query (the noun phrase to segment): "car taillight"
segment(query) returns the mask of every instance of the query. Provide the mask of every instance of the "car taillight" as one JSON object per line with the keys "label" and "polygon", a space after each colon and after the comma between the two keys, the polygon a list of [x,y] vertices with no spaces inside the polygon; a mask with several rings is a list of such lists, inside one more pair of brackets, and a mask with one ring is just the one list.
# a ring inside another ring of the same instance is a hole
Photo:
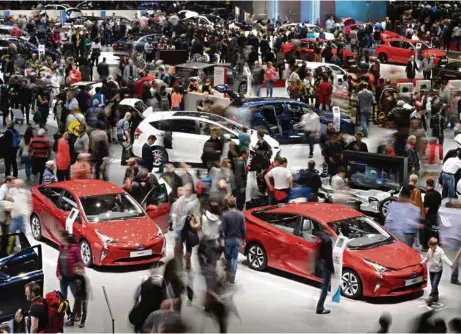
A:
{"label": "car taillight", "polygon": [[143,132],[138,128],[135,130],[135,131],[134,135],[136,140],[137,138],[138,140],[139,136],[141,136]]}

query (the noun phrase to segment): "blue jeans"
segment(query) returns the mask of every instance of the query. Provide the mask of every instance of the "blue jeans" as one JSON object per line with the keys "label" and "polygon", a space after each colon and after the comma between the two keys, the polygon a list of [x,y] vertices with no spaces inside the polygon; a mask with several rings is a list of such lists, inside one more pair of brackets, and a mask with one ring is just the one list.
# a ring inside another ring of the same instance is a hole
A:
{"label": "blue jeans", "polygon": [[451,277],[451,282],[458,282],[459,274],[459,262],[457,262],[454,264],[455,266],[452,272]]}
{"label": "blue jeans", "polygon": [[411,247],[413,247],[413,246],[415,239],[415,234],[413,233],[404,233],[403,236],[403,242],[407,245]]}
{"label": "blue jeans", "polygon": [[274,82],[270,80],[271,81],[267,81],[266,84],[267,93],[266,96],[271,97],[273,97],[273,92]]}
{"label": "blue jeans", "polygon": [[25,234],[26,233],[25,222],[25,217],[22,216],[20,217],[11,218],[10,223],[9,230],[10,228],[10,233],[15,233],[19,230],[20,232]]}
{"label": "blue jeans", "polygon": [[27,179],[30,179],[31,173],[31,166],[32,166],[30,157],[28,156],[22,156],[22,162],[24,163],[25,171],[25,172]]}
{"label": "blue jeans", "polygon": [[226,238],[225,241],[224,254],[229,266],[229,270],[231,279],[232,281],[234,279],[236,274],[238,263],[238,257],[241,244],[241,239],[236,237],[232,237],[230,238]]}
{"label": "blue jeans", "polygon": [[455,178],[453,174],[448,174],[443,172],[441,173],[442,179],[442,181],[443,185],[447,187],[448,193],[448,198],[456,198],[455,186],[456,186],[455,182]]}
{"label": "blue jeans", "polygon": [[371,113],[369,112],[362,112],[361,110],[360,114],[361,124],[362,134],[365,136],[369,135],[368,134],[368,123],[370,116]]}
{"label": "blue jeans", "polygon": [[316,312],[322,312],[326,309],[324,309],[324,305],[327,295],[331,279],[331,268],[326,268],[328,267],[324,266],[323,271],[323,280],[321,286],[321,294],[316,308]]}
{"label": "blue jeans", "polygon": [[260,84],[254,84],[253,87],[253,91],[255,96],[259,97],[260,96],[261,86]]}
{"label": "blue jeans", "polygon": [[430,295],[432,296],[440,294],[439,293],[438,288],[442,275],[443,271],[439,271],[441,272],[431,272],[429,273],[431,286],[431,291]]}
{"label": "blue jeans", "polygon": [[60,291],[64,298],[65,299],[67,299],[68,293],[67,295],[68,289],[69,287],[72,293],[74,292],[74,280],[71,278],[62,278],[60,281]]}

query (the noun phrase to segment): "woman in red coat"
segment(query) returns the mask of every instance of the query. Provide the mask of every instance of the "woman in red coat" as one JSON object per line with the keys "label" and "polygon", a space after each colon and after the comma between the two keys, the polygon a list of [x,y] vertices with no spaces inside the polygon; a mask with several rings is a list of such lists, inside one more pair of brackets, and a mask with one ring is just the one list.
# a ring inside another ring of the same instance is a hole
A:
{"label": "woman in red coat", "polygon": [[81,81],[82,75],[81,77],[81,73],[77,67],[77,65],[76,64],[72,64],[72,68],[69,72],[69,77],[68,77],[70,80],[70,84],[74,84]]}
{"label": "woman in red coat", "polygon": [[318,103],[320,109],[326,110],[328,107],[328,111],[330,109],[332,92],[333,92],[333,88],[331,84],[329,83],[328,78],[327,76],[324,76],[321,83],[318,85],[316,93],[317,95],[317,105]]}
{"label": "woman in red coat", "polygon": [[68,140],[69,133],[67,131],[63,133],[62,137],[58,139],[57,143],[56,152],[56,159],[57,175],[58,181],[65,181],[70,179],[69,174],[69,169],[71,164],[70,149],[69,145]]}

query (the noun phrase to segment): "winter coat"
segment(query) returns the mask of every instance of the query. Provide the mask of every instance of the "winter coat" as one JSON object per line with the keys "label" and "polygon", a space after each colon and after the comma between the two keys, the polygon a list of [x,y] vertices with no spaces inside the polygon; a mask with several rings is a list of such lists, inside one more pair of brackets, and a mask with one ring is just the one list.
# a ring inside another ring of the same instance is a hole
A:
{"label": "winter coat", "polygon": [[[74,269],[75,271],[75,265],[79,263],[82,263],[80,248],[74,245],[69,245],[67,248],[66,262],[67,264],[67,271],[68,275],[66,277],[72,278],[75,274]],[[63,268],[60,260],[60,256],[63,251],[64,251],[64,247],[61,246],[59,249],[58,261],[57,265],[56,274],[59,278],[59,276],[63,276],[61,271]]]}
{"label": "winter coat", "polygon": [[198,199],[196,194],[191,194],[189,197],[181,196],[175,203],[173,211],[172,216],[173,225],[176,231],[180,231],[184,228],[186,219],[189,214],[193,212],[200,212],[200,203]]}

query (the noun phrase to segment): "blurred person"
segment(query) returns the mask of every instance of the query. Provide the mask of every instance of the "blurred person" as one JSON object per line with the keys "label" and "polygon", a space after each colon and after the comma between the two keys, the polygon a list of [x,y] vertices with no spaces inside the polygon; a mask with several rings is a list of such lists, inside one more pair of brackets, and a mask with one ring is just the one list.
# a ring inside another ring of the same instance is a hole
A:
{"label": "blurred person", "polygon": [[26,320],[26,316],[23,310],[22,309],[18,309],[15,313],[14,318],[8,322],[8,325],[10,329],[11,330],[7,332],[7,334],[24,333],[29,333],[27,326]]}
{"label": "blurred person", "polygon": [[28,314],[28,332],[32,334],[33,333],[44,333],[48,326],[48,309],[46,305],[46,301],[41,295],[41,290],[40,285],[34,282],[32,282],[25,285],[25,295],[27,300],[31,302],[31,305]]}
{"label": "blurred person", "polygon": [[201,92],[201,88],[196,77],[194,77],[190,79],[190,81],[189,85],[187,89],[187,92],[194,92],[198,93]]}
{"label": "blurred person", "polygon": [[133,82],[137,80],[138,78],[137,68],[135,64],[133,63],[133,59],[130,58],[128,61],[128,64],[124,67],[123,72],[123,79],[125,83],[126,84],[130,82],[131,81]]}
{"label": "blurred person", "polygon": [[212,87],[211,79],[209,78],[208,77],[205,81],[205,85],[204,83],[201,88],[201,92],[203,93],[207,91],[210,95],[213,95],[214,93],[214,91]]}
{"label": "blurred person", "polygon": [[378,329],[377,333],[389,333],[390,328],[392,324],[392,317],[389,313],[385,313],[379,317],[379,324],[380,328]]}
{"label": "blurred person", "polygon": [[122,145],[122,151],[121,164],[124,165],[126,160],[130,158],[131,152],[131,147],[132,141],[130,133],[131,133],[130,128],[131,125],[130,122],[132,115],[130,112],[126,112],[123,118],[118,121],[116,133],[118,142]]}
{"label": "blurred person", "polygon": [[219,163],[221,156],[223,148],[223,144],[221,139],[219,136],[220,133],[219,128],[211,128],[211,136],[205,143],[203,148],[203,152],[201,158],[205,168],[209,170],[215,165]]}
{"label": "blurred person", "polygon": [[439,247],[437,238],[433,237],[430,238],[428,243],[429,249],[425,257],[420,261],[421,265],[427,263],[428,263],[428,268],[431,286],[431,291],[429,297],[426,301],[427,305],[431,305],[439,300],[439,292],[438,288],[440,281],[442,277],[443,269],[443,263],[445,263],[453,269],[454,265],[449,259],[446,255],[444,251]]}
{"label": "blurred person", "polygon": [[[189,212],[184,222],[184,225],[181,232],[181,239],[182,243],[185,247],[186,251],[185,256],[185,269],[190,271],[191,267],[191,262],[192,252],[195,247],[199,244],[199,235],[198,233],[201,228],[201,214],[199,210],[197,211],[189,211]],[[192,302],[193,295],[193,291],[189,290],[187,296],[189,301]],[[185,187],[186,192],[188,187]]]}
{"label": "blurred person", "polygon": [[388,212],[386,216],[384,225],[387,230],[393,234],[399,239],[410,247],[413,247],[416,236],[417,230],[421,228],[420,219],[421,214],[420,209],[410,202],[411,190],[407,187],[403,187],[399,195],[399,201],[392,201],[389,205]]}
{"label": "blurred person", "polygon": [[360,132],[359,132],[355,134],[355,140],[350,143],[346,148],[346,150],[353,150],[359,152],[368,152],[368,148],[366,143],[363,142],[362,137],[363,139],[363,134]]}
{"label": "blurred person", "polygon": [[12,198],[13,202],[12,209],[10,213],[10,232],[15,233],[18,231],[24,234],[26,233],[26,222],[30,217],[32,210],[32,204],[31,195],[29,191],[25,187],[24,181],[17,178],[14,182],[14,186],[15,190],[12,194]]}
{"label": "blurred person", "polygon": [[26,177],[26,181],[29,185],[31,182],[31,160],[29,150],[29,146],[32,139],[34,137],[33,128],[29,125],[26,129],[26,130],[21,140],[19,147],[19,153],[21,158],[21,162],[24,164]]}
{"label": "blurred person", "polygon": [[265,80],[267,92],[267,96],[272,98],[273,94],[273,90],[274,84],[277,80],[277,71],[273,65],[272,62],[268,61],[267,63],[267,67],[265,71]]}
{"label": "blurred person", "polygon": [[406,65],[405,71],[406,73],[407,78],[409,82],[413,82],[416,76],[416,71],[419,71],[419,68],[415,60],[415,56],[411,56]]}
{"label": "blurred person", "polygon": [[450,329],[452,333],[461,333],[461,318],[457,317],[450,320],[449,325]]}
{"label": "blurred person", "polygon": [[308,106],[308,112],[301,116],[301,120],[299,124],[303,127],[304,134],[307,141],[309,145],[309,159],[313,157],[315,138],[319,135],[321,127],[320,118],[317,113],[315,113],[313,106]]}
{"label": "blurred person", "polygon": [[107,79],[109,75],[109,67],[107,63],[106,62],[106,58],[104,57],[102,62],[97,65],[97,71],[99,75],[100,81],[107,80]]}
{"label": "blurred person", "polygon": [[288,162],[286,158],[281,158],[279,166],[272,169],[264,176],[267,186],[270,192],[272,192],[275,199],[277,203],[286,203],[289,197],[289,193],[293,187],[293,177],[291,173],[287,168]]}
{"label": "blurred person", "polygon": [[224,239],[224,252],[227,265],[227,279],[230,284],[234,284],[238,265],[238,257],[241,247],[245,248],[246,230],[245,219],[241,211],[237,210],[235,198],[231,197],[227,199],[226,204],[228,210],[222,215],[221,232]]}
{"label": "blurred person", "polygon": [[181,93],[179,88],[178,87],[174,87],[171,96],[171,102],[170,111],[180,111],[181,109],[181,105],[183,101],[183,96]]}
{"label": "blurred person", "polygon": [[418,153],[416,150],[416,145],[417,141],[416,136],[412,135],[408,136],[408,141],[406,150],[408,158],[408,169],[411,173],[418,174],[420,170],[420,163]]}
{"label": "blurred person", "polygon": [[421,241],[423,247],[424,249],[430,237],[434,237],[439,238],[438,228],[438,212],[442,202],[442,197],[440,193],[434,189],[435,185],[435,181],[430,178],[426,180],[426,193],[424,197],[424,205],[425,215],[427,224],[426,229],[423,234],[425,234]]}
{"label": "blurred person", "polygon": [[70,147],[68,141],[69,137],[69,133],[66,131],[64,131],[60,139],[58,139],[56,151],[56,161],[57,173],[56,171],[58,181],[65,181],[70,179],[69,174],[69,169],[71,164]]}
{"label": "blurred person", "polygon": [[318,202],[318,192],[321,187],[322,183],[318,172],[315,168],[316,164],[314,160],[308,160],[308,168],[300,171],[299,179],[298,179],[297,183],[310,189],[310,193],[309,202]]}
{"label": "blurred person", "polygon": [[99,106],[100,102],[99,100],[92,100],[92,104],[87,110],[85,114],[85,120],[88,127],[87,132],[89,136],[94,129],[98,121],[101,121],[105,123],[106,117],[105,111],[104,111],[103,107]]}
{"label": "blurred person", "polygon": [[328,77],[326,75],[322,77],[322,82],[318,85],[316,93],[316,103],[319,107],[320,109],[325,110],[330,110],[332,94],[333,92],[333,88],[329,81]]}
{"label": "blurred person", "polygon": [[432,72],[432,70],[434,66],[434,60],[433,56],[430,55],[432,54],[427,53],[423,60],[421,64],[422,68],[421,69],[423,72],[423,76],[425,80],[430,80]]}
{"label": "blurred person", "polygon": [[19,132],[14,128],[14,122],[8,119],[6,125],[7,129],[4,133],[4,137],[3,137],[5,148],[4,154],[5,172],[5,176],[9,176],[11,173],[11,168],[13,171],[13,176],[18,178],[17,152],[20,145],[21,139]]}
{"label": "blurred person", "polygon": [[100,179],[100,175],[104,181],[107,181],[106,168],[107,170],[107,160],[109,157],[109,139],[106,132],[102,128],[103,125],[101,121],[97,121],[95,125],[95,130],[91,132],[90,137],[90,146],[94,165],[95,179]]}
{"label": "blurred person", "polygon": [[448,158],[442,165],[441,177],[443,186],[447,188],[447,193],[445,197],[443,192],[442,194],[444,198],[448,197],[451,203],[456,197],[456,184],[455,175],[461,168],[461,152],[458,152],[458,155],[455,157]]}
{"label": "blurred person", "polygon": [[328,290],[330,285],[331,277],[334,273],[333,256],[332,257],[333,249],[332,241],[328,233],[322,232],[318,235],[320,243],[317,257],[321,263],[322,269],[322,276],[321,293],[316,309],[316,314],[328,314],[332,312],[324,308],[324,304],[327,296]]}
{"label": "blurred person", "polygon": [[79,328],[84,328],[87,317],[88,302],[90,286],[89,281],[85,273],[84,267],[82,263],[76,263],[74,271],[75,273],[73,280],[73,292],[75,300],[73,310],[70,321],[65,325],[69,326],[73,326],[75,321],[76,322],[80,321]]}
{"label": "blurred person", "polygon": [[249,152],[245,149],[240,149],[240,155],[238,158],[234,158],[234,173],[235,177],[236,189],[234,195],[236,197],[237,207],[239,210],[243,210],[244,206],[245,206],[246,196],[247,179],[246,162],[249,156]]}
{"label": "blurred person", "polygon": [[60,243],[56,273],[57,278],[60,282],[60,291],[65,300],[67,299],[68,293],[68,289],[74,292],[74,281],[76,274],[76,266],[80,264],[83,265],[80,249],[78,245],[75,242],[72,235],[66,230],[61,230],[59,236]]}
{"label": "blurred person", "polygon": [[29,125],[30,123],[30,107],[32,103],[33,93],[31,89],[28,85],[28,84],[27,80],[23,80],[22,83],[19,93],[19,100],[20,108],[22,112],[26,119],[26,124]]}
{"label": "blurred person", "polygon": [[322,154],[324,157],[328,167],[328,175],[335,175],[338,168],[342,165],[343,161],[343,150],[342,146],[339,141],[339,134],[332,134],[330,139],[325,144],[322,150]]}
{"label": "blurred person", "polygon": [[368,85],[363,85],[362,90],[357,94],[358,107],[360,114],[362,132],[364,137],[368,137],[368,124],[370,116],[373,110],[373,105],[376,104],[375,98],[372,91],[368,90]]}
{"label": "blurred person", "polygon": [[261,65],[260,65],[259,61],[254,61],[254,66],[252,70],[252,91],[255,96],[259,97],[260,95],[261,87],[265,80],[265,72]]}
{"label": "blurred person", "polygon": [[248,133],[248,127],[246,126],[242,126],[242,129],[238,136],[239,142],[239,147],[242,151],[242,149],[249,150],[249,146],[251,141],[250,136]]}
{"label": "blurred person", "polygon": [[12,198],[11,196],[15,189],[14,184],[15,186],[14,180],[15,182],[16,178],[12,176],[8,176],[5,178],[5,182],[0,186],[0,201],[9,200],[13,199]]}
{"label": "blurred person", "polygon": [[[433,114],[430,120],[430,127],[432,130],[432,136],[438,139],[438,143],[443,147],[444,141],[444,131],[447,127],[446,119],[442,112],[441,113],[439,109],[435,109]],[[442,150],[442,157],[443,155],[443,148]]]}
{"label": "blurred person", "polygon": [[197,102],[196,107],[198,111],[207,112],[211,111],[210,110],[210,106],[214,103],[213,99],[210,98],[208,92],[204,92],[202,98],[202,99],[197,100]]}
{"label": "blurred person", "polygon": [[235,190],[235,177],[230,167],[230,162],[227,160],[223,160],[220,164],[212,167],[209,172],[209,176],[208,176],[211,180],[210,199],[219,203],[224,207],[224,200],[227,195],[231,195],[233,190]]}
{"label": "blurred person", "polygon": [[342,166],[338,168],[336,175],[333,176],[331,180],[331,187],[335,190],[345,190],[347,189],[347,185],[346,180],[347,170],[343,167]]}
{"label": "blurred person", "polygon": [[76,139],[73,145],[74,148],[73,151],[75,155],[76,156],[83,153],[89,153],[90,143],[89,137],[86,131],[86,125],[82,123],[80,123],[79,128],[79,134]]}
{"label": "blurred person", "polygon": [[[49,158],[51,154],[51,145],[49,141],[45,136],[45,129],[41,128],[37,131],[37,136],[32,139],[29,145],[29,149],[28,150],[30,155],[32,167],[33,183],[42,184],[43,178],[43,174],[45,170],[45,165]],[[36,178],[38,174],[38,179]]]}
{"label": "blurred person", "polygon": [[71,165],[70,172],[70,179],[91,179],[92,177],[92,170],[90,161],[91,159],[91,154],[87,153],[81,153],[77,155],[76,161],[75,163]]}

